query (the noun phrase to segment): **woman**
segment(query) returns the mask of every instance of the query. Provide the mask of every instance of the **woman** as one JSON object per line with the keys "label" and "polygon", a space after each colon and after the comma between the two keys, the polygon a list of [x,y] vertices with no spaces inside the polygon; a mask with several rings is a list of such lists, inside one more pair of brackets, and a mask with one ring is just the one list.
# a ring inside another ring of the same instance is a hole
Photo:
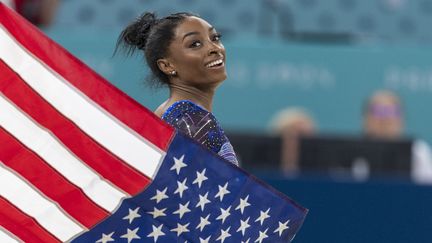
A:
{"label": "woman", "polygon": [[127,49],[129,55],[138,49],[144,51],[146,61],[152,73],[152,81],[169,87],[170,94],[168,99],[156,109],[155,114],[168,123],[234,164],[238,165],[236,156],[231,145],[218,122],[211,112],[215,90],[227,77],[225,66],[225,50],[220,40],[221,36],[211,25],[204,20],[190,13],[177,13],[159,19],[152,13],[145,13],[127,27],[120,35],[117,46],[122,45]]}

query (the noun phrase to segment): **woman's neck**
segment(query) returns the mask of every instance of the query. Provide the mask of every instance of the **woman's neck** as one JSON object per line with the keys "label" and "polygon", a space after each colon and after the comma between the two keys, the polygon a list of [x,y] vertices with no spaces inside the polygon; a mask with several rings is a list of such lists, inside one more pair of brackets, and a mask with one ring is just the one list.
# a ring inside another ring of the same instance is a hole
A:
{"label": "woman's neck", "polygon": [[170,97],[167,103],[170,105],[178,101],[183,100],[189,100],[204,108],[210,112],[212,111],[213,98],[215,91],[216,87],[204,88],[179,84],[170,84]]}

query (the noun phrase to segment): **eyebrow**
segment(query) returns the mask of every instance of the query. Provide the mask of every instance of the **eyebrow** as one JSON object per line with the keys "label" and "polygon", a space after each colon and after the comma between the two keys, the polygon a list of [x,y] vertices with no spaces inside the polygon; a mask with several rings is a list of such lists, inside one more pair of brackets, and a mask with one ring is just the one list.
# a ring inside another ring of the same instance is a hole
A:
{"label": "eyebrow", "polygon": [[[183,41],[186,37],[193,35],[196,35],[200,33],[196,31],[192,31],[194,32],[190,32],[186,33],[183,37]],[[209,27],[208,31],[209,29],[209,33],[210,32],[216,29],[212,26],[210,27]]]}

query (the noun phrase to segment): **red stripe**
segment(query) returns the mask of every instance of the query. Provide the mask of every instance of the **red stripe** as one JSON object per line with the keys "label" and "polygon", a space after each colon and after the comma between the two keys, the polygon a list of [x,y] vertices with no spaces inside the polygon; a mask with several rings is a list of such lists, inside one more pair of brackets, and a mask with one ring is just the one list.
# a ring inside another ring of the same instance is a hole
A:
{"label": "red stripe", "polygon": [[29,86],[0,59],[0,72],[2,75],[2,81],[0,84],[0,91],[11,101],[41,125],[49,130],[71,151],[84,162],[105,178],[129,194],[134,195],[140,192],[150,183],[150,179],[124,162],[88,136],[73,123],[56,110]]}
{"label": "red stripe", "polygon": [[32,218],[17,208],[7,200],[0,196],[0,218],[1,226],[25,242],[44,243],[51,243],[62,242],[47,231]]}
{"label": "red stripe", "polygon": [[70,215],[86,227],[90,228],[105,218],[110,215],[105,210],[97,205],[86,196],[80,188],[71,183],[49,165],[41,158],[22,144],[2,128],[0,128],[0,160],[7,166],[19,174],[35,187],[48,197],[55,201]]}
{"label": "red stripe", "polygon": [[3,25],[14,37],[23,46],[52,69],[85,94],[124,123],[155,145],[165,151],[174,134],[174,129],[170,126],[162,121],[151,112],[132,99],[92,70],[79,60],[63,48],[50,39],[20,16],[3,5],[0,5],[0,21]]}

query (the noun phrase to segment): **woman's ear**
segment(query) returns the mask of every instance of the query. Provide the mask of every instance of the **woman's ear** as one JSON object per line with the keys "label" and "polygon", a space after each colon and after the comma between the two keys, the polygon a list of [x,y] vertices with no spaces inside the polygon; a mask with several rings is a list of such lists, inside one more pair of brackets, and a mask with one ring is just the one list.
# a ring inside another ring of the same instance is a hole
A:
{"label": "woman's ear", "polygon": [[173,73],[177,71],[174,68],[168,60],[164,58],[157,60],[157,64],[160,70],[164,73],[169,76],[173,74]]}

